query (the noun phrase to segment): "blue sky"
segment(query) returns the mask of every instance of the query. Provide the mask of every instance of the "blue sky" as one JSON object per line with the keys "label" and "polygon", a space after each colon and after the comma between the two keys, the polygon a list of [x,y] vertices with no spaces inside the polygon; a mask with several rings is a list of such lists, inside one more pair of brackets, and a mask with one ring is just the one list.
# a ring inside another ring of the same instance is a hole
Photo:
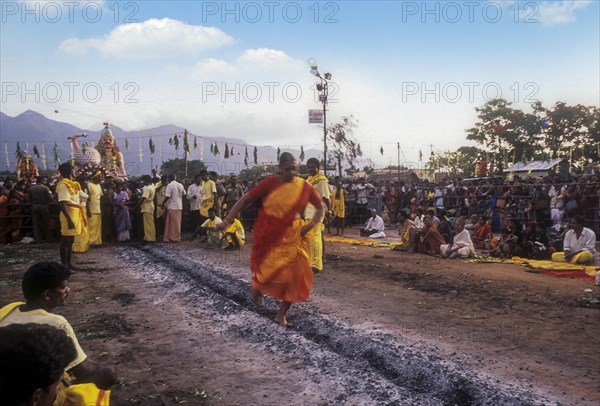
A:
{"label": "blue sky", "polygon": [[528,109],[528,102],[539,100],[548,107],[558,101],[596,105],[600,104],[599,1],[549,1],[535,2],[499,1],[464,2],[432,1],[245,2],[159,1],[2,1],[1,50],[2,112],[12,116],[31,108],[51,118],[91,129],[100,129],[104,119],[130,131],[170,123],[180,125],[201,136],[229,136],[257,145],[320,147],[322,130],[307,123],[307,110],[321,106],[314,99],[314,79],[305,61],[314,56],[321,72],[332,72],[335,92],[328,107],[328,120],[337,120],[352,113],[361,123],[355,133],[369,159],[381,166],[396,162],[396,143],[400,141],[403,161],[418,161],[418,150],[448,150],[467,144],[464,131],[475,123],[475,109],[500,92],[518,107]]}

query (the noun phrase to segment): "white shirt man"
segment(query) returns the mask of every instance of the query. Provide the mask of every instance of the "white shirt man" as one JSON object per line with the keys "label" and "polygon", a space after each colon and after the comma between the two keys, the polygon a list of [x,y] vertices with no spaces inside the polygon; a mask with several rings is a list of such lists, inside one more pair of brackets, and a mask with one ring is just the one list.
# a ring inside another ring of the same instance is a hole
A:
{"label": "white shirt man", "polygon": [[192,183],[189,187],[187,191],[187,195],[190,202],[190,211],[198,211],[202,200],[202,184],[200,179],[197,183]]}
{"label": "white shirt man", "polygon": [[590,229],[584,226],[585,221],[584,217],[578,215],[571,219],[569,223],[572,228],[565,233],[564,242],[564,252],[556,252],[552,254],[552,260],[559,262],[567,262],[583,264],[589,264],[593,263],[596,252],[595,247],[595,233]]}
{"label": "white shirt man", "polygon": [[165,195],[166,200],[162,205],[167,208],[167,215],[165,221],[164,242],[177,242],[181,241],[181,227],[182,205],[182,201],[183,197],[186,193],[182,183],[177,182],[174,175],[169,176],[170,183],[167,185]]}
{"label": "white shirt man", "polygon": [[167,185],[165,196],[168,198],[167,205],[167,210],[182,210],[182,198],[186,193],[183,185],[174,179]]}
{"label": "white shirt man", "polygon": [[363,236],[367,236],[370,238],[385,238],[386,236],[384,231],[385,229],[385,225],[383,219],[378,215],[376,210],[372,208],[371,212],[371,216],[367,222],[365,228],[360,230],[360,234]]}

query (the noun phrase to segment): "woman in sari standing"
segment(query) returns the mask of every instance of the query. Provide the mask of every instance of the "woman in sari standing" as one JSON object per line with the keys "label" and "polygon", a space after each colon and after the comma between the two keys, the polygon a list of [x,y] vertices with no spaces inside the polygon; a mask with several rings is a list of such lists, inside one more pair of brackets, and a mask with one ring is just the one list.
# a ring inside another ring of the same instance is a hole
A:
{"label": "woman in sari standing", "polygon": [[[255,305],[260,305],[260,300],[263,293],[282,301],[279,311],[274,321],[287,328],[288,324],[285,316],[291,304],[304,301],[309,298],[313,283],[313,275],[308,257],[309,233],[324,215],[325,207],[321,199],[311,185],[298,176],[298,161],[289,153],[282,153],[279,162],[280,175],[268,177],[247,193],[234,205],[217,229],[223,230],[230,226],[240,211],[253,202],[262,199],[262,206],[254,227],[254,241],[251,254],[252,294]],[[317,208],[312,219],[302,220],[299,215],[309,202]]]}
{"label": "woman in sari standing", "polygon": [[124,183],[119,186],[120,192],[115,196],[116,218],[117,241],[122,242],[130,240],[130,231],[132,227],[131,219],[128,206],[128,203],[130,199],[127,190],[127,185]]}

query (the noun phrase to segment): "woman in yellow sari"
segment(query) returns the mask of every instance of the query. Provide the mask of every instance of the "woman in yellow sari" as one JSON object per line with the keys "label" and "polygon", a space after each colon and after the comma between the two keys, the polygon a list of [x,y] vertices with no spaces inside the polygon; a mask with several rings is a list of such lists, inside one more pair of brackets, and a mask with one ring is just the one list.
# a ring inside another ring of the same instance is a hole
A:
{"label": "woman in yellow sari", "polygon": [[[313,283],[313,275],[310,265],[308,251],[309,237],[308,233],[318,224],[324,213],[325,207],[321,199],[310,184],[298,176],[298,161],[288,152],[281,154],[279,164],[280,174],[266,178],[241,198],[231,209],[221,224],[216,227],[222,231],[229,227],[242,209],[258,199],[262,199],[262,208],[253,229],[254,239],[251,256],[252,292],[254,303],[258,306],[263,293],[282,301],[279,311],[274,321],[285,327],[289,325],[285,316],[292,303],[305,301],[309,298]],[[309,202],[317,209],[310,221],[301,220],[300,216]]]}

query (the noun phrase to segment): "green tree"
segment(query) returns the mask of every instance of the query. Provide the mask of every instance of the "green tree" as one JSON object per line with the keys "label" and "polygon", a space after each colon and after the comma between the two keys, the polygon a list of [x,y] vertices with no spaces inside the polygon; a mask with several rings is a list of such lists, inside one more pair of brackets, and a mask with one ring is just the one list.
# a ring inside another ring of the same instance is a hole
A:
{"label": "green tree", "polygon": [[542,152],[542,141],[539,136],[540,122],[534,113],[526,113],[521,110],[512,108],[511,103],[502,98],[488,101],[482,108],[476,108],[478,120],[473,128],[467,129],[467,139],[477,142],[486,151],[490,152],[497,162],[507,162],[510,156],[519,155],[518,152],[529,151],[529,155],[533,156],[535,151]]}
{"label": "green tree", "polygon": [[[172,159],[162,163],[161,168],[161,173],[167,175],[171,174],[175,174],[180,181],[184,181],[185,171],[185,159],[178,159]],[[203,161],[197,160],[192,160],[187,162],[188,168],[188,176],[192,179],[200,172],[207,169]]]}
{"label": "green tree", "polygon": [[328,156],[328,160],[332,163],[335,158],[338,171],[338,175],[342,178],[342,162],[345,158],[349,166],[352,165],[355,160],[362,155],[362,151],[360,145],[354,136],[352,131],[358,126],[358,122],[352,115],[342,117],[342,121],[338,123],[330,124],[327,129],[327,137],[329,148],[331,152]]}
{"label": "green tree", "polygon": [[559,101],[550,108],[546,108],[539,102],[532,105],[537,118],[541,124],[540,138],[545,146],[545,155],[554,158],[560,157],[571,158],[571,150],[573,150],[573,163],[581,169],[588,164],[595,164],[599,163],[598,154],[598,146],[600,142],[598,123],[600,114],[598,107],[593,106],[587,107],[580,104],[571,106]]}

